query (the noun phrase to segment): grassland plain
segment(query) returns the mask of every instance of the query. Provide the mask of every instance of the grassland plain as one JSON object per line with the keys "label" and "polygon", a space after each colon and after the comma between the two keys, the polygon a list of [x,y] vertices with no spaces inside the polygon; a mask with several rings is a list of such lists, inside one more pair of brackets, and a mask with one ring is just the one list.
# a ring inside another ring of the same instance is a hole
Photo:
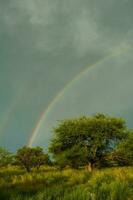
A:
{"label": "grassland plain", "polygon": [[54,167],[43,167],[38,171],[34,170],[30,173],[26,173],[24,170],[17,167],[10,167],[5,168],[1,168],[0,173],[0,200],[133,200],[133,167],[111,168],[95,170],[91,173],[82,169],[78,170],[68,168],[63,170],[59,170]]}

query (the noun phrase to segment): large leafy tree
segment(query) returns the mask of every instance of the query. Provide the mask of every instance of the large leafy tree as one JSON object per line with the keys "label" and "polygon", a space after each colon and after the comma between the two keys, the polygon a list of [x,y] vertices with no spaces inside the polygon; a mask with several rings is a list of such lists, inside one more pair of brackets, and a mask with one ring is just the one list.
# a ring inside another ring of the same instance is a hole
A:
{"label": "large leafy tree", "polygon": [[77,167],[83,165],[87,165],[90,171],[94,166],[101,165],[107,158],[107,156],[114,148],[126,135],[126,129],[124,120],[120,118],[116,118],[110,117],[102,114],[98,114],[92,117],[83,117],[76,119],[65,120],[60,122],[58,126],[54,130],[55,136],[51,143],[50,148],[50,152],[53,153],[54,158],[57,162],[63,166],[67,165],[67,164],[73,167]]}
{"label": "large leafy tree", "polygon": [[16,161],[28,171],[26,172],[30,172],[33,167],[36,167],[38,170],[41,165],[48,164],[49,160],[49,159],[48,155],[44,153],[42,148],[40,147],[32,147],[34,148],[23,146],[25,147],[23,147],[19,149],[18,150],[16,156]]}

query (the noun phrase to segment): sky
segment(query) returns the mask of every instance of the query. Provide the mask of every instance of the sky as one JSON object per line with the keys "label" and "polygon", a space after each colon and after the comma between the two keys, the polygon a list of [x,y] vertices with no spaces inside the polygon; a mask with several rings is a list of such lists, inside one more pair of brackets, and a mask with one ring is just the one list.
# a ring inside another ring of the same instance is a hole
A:
{"label": "sky", "polygon": [[76,117],[84,115],[91,115],[100,112],[125,118],[129,127],[133,128],[132,122],[133,116],[133,108],[132,104],[133,94],[133,25],[132,21],[133,17],[133,0],[81,0],[24,0],[0,1],[0,145],[14,151],[18,148],[24,145],[40,145],[46,149],[53,135],[52,131],[53,127],[57,125],[59,120]]}

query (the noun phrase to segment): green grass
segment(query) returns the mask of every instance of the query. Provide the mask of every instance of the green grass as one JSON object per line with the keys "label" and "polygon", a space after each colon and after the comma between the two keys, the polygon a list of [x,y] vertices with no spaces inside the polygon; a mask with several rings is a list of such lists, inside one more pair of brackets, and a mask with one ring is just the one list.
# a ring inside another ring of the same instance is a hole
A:
{"label": "green grass", "polygon": [[115,168],[111,168],[99,170],[95,170],[91,173],[84,170],[65,169],[61,171],[53,167],[42,167],[39,172],[35,171],[28,173],[21,169],[16,167],[10,167],[6,168],[0,169],[0,200],[133,200],[133,167]]}

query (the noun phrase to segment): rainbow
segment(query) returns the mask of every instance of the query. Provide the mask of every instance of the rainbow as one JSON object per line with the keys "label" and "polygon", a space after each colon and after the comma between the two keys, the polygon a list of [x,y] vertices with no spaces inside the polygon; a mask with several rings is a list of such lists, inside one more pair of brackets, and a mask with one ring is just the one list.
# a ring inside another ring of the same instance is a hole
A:
{"label": "rainbow", "polygon": [[4,132],[8,125],[14,113],[14,111],[15,111],[19,101],[20,101],[24,93],[24,91],[25,87],[21,87],[21,89],[19,89],[19,91],[16,96],[6,110],[3,116],[0,126],[0,134],[2,134]]}
{"label": "rainbow", "polygon": [[15,95],[12,101],[8,107],[5,111],[3,115],[3,117],[0,124],[0,135],[2,135],[8,126],[8,125],[10,122],[14,113],[18,107],[19,104],[22,99],[22,98],[25,94],[27,88],[27,84],[30,82],[31,82],[32,79],[31,78],[29,82],[29,78],[27,82],[26,80],[24,83],[23,82],[16,95],[16,97]]}
{"label": "rainbow", "polygon": [[133,47],[129,45],[130,46],[125,46],[124,48],[120,48],[116,50],[113,54],[110,54],[104,58],[100,60],[96,63],[87,67],[86,69],[82,71],[74,77],[71,81],[67,83],[65,87],[60,91],[50,103],[46,109],[42,112],[40,117],[36,125],[31,134],[31,136],[28,142],[27,146],[31,147],[33,144],[38,134],[42,124],[46,120],[47,116],[52,109],[65,93],[73,84],[74,83],[81,79],[81,77],[85,75],[90,69],[90,68],[95,67],[99,64],[101,64],[106,60],[112,57],[116,57],[126,52],[130,51]]}

